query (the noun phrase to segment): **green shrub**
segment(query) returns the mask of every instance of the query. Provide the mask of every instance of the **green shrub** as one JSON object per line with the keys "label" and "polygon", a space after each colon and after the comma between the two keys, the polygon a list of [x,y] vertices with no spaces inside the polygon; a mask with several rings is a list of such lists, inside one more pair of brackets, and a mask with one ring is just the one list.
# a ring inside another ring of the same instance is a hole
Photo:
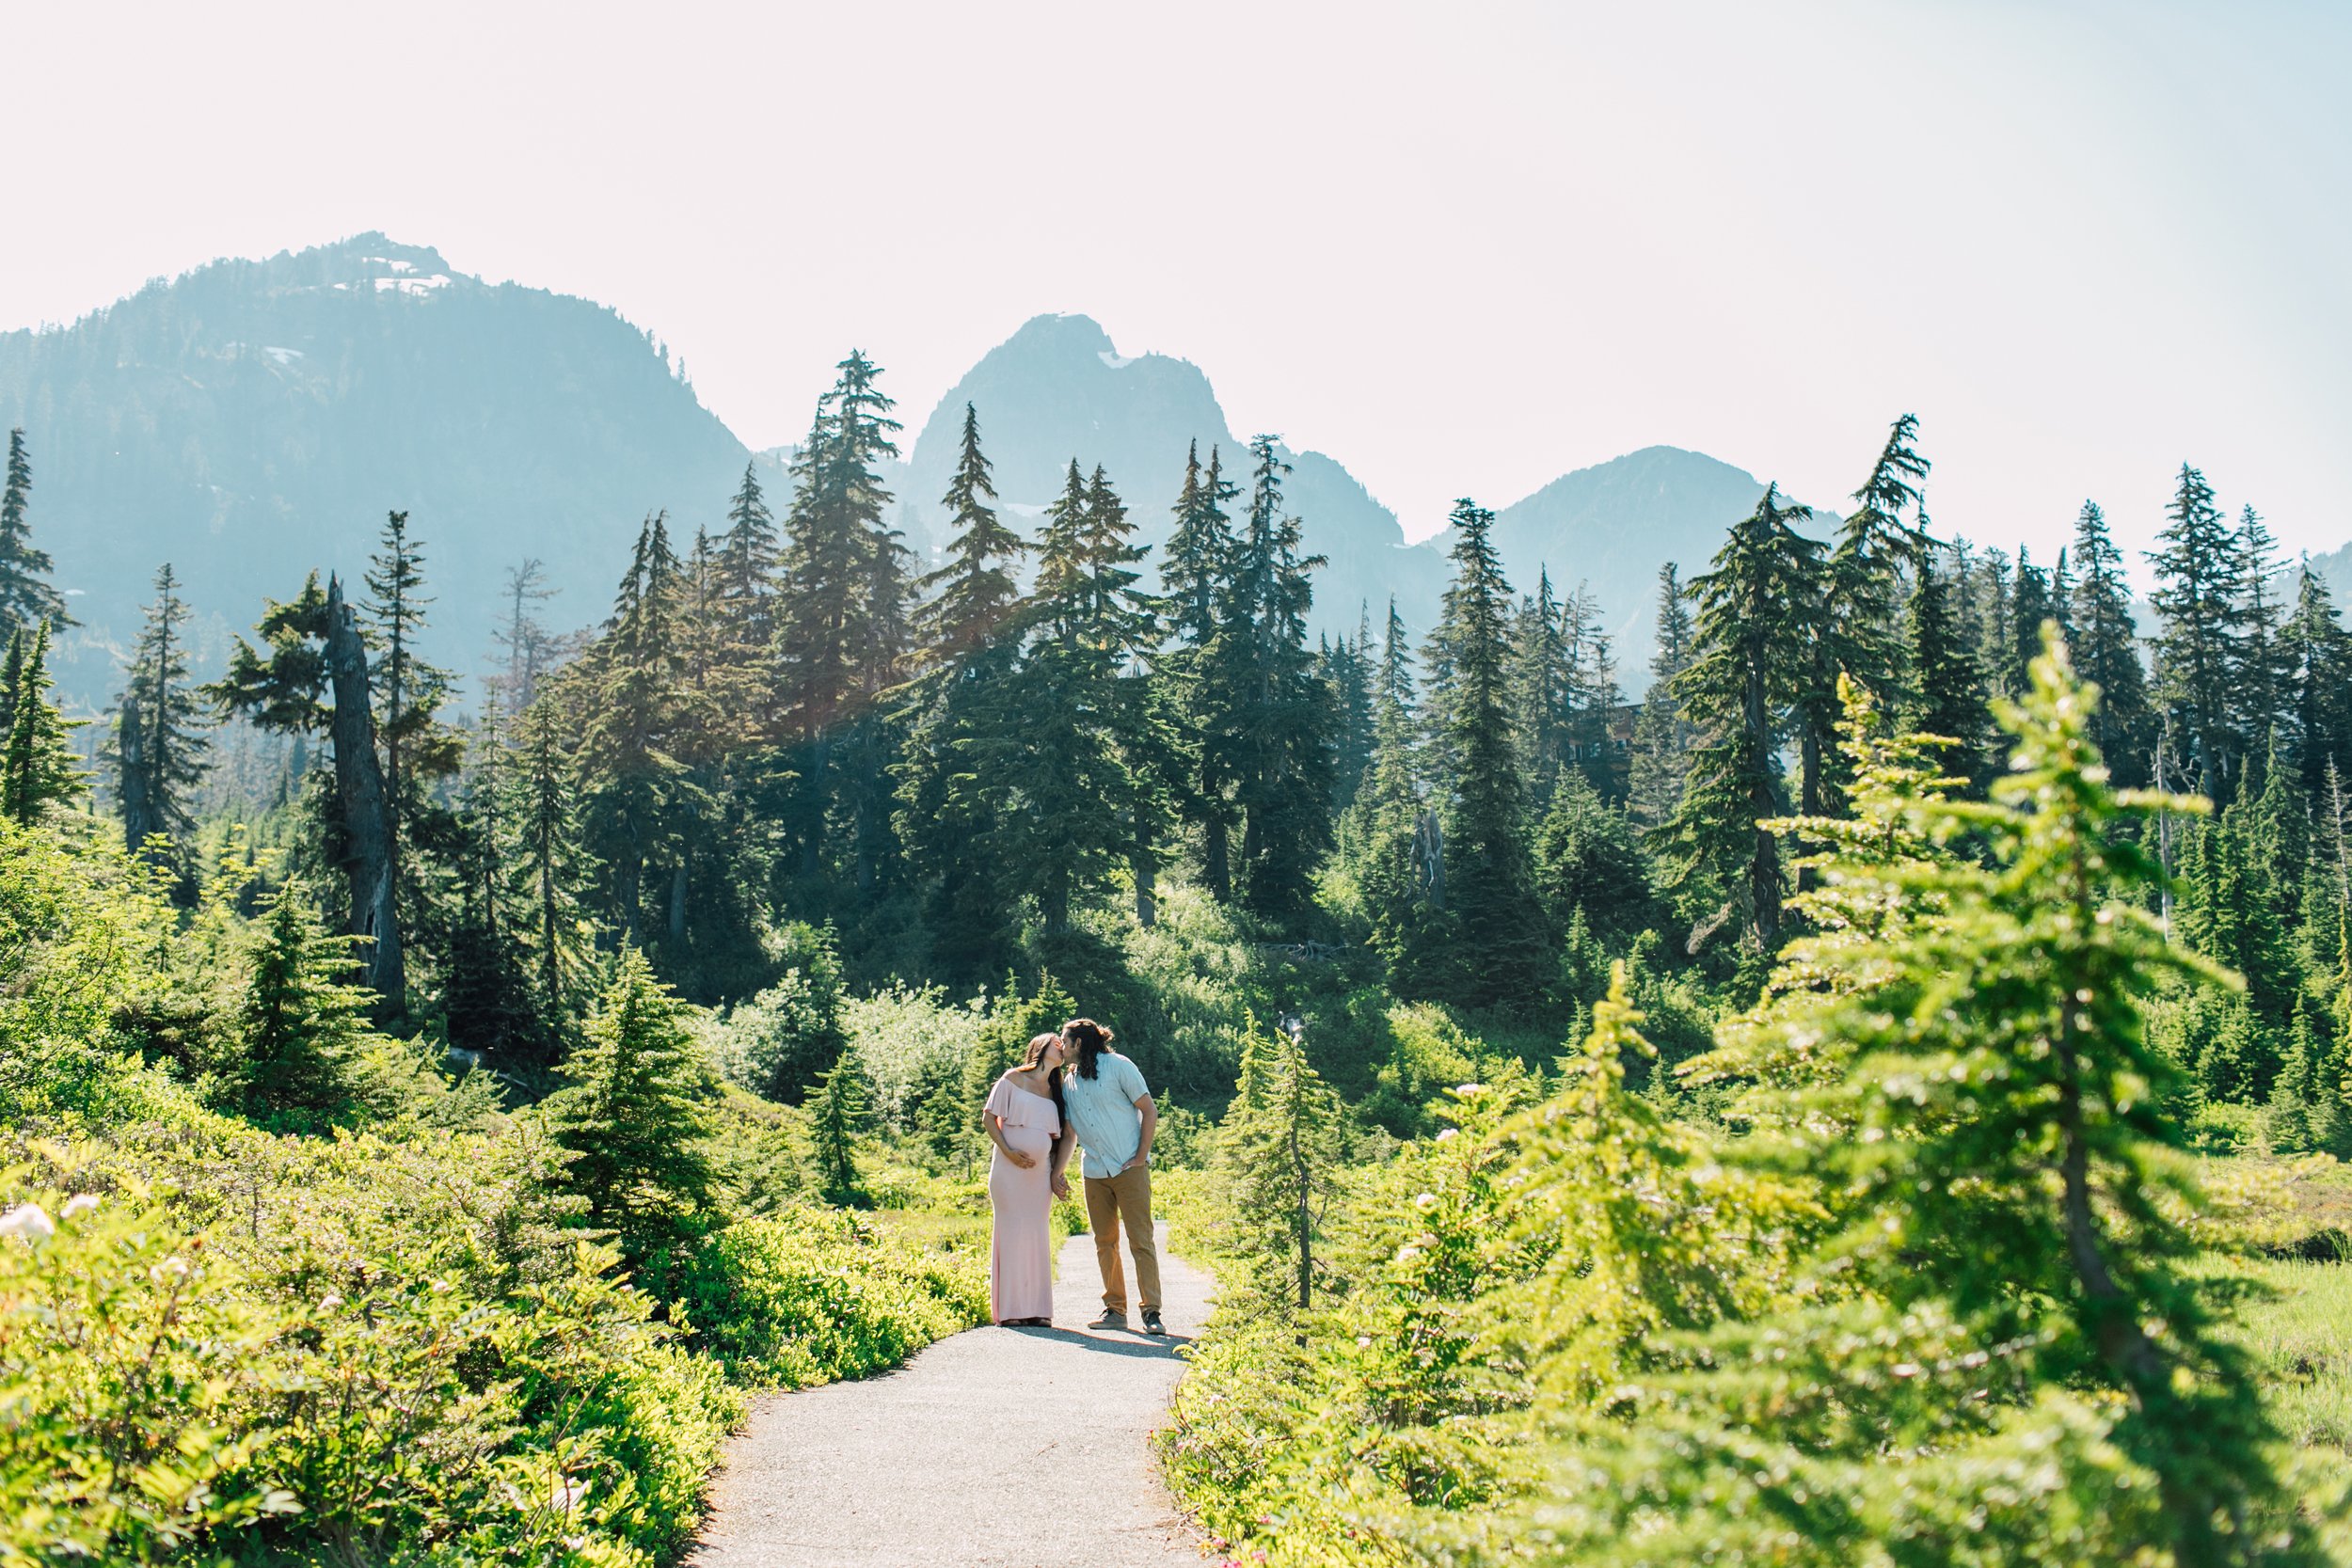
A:
{"label": "green shrub", "polygon": [[369,1137],[328,1144],[194,1129],[202,1153],[234,1152],[251,1191],[199,1231],[121,1166],[156,1150],[79,1148],[58,1162],[115,1190],[70,1198],[11,1180],[11,1199],[55,1216],[53,1235],[18,1207],[17,1236],[0,1244],[0,1551],[123,1562],[226,1550],[278,1562],[537,1560],[638,1566],[675,1552],[693,1528],[704,1479],[741,1405],[714,1365],[688,1354],[648,1299],[615,1277],[612,1249],[556,1243],[551,1226],[495,1210],[500,1162],[477,1140],[395,1150]]}
{"label": "green shrub", "polygon": [[796,924],[784,932],[786,970],[772,985],[727,1012],[715,1027],[712,1047],[717,1069],[731,1082],[751,1092],[780,1101],[794,1101],[839,1057],[846,1042],[842,1025],[842,973],[833,931]]}
{"label": "green shrub", "polygon": [[803,1210],[782,1217],[741,1222],[714,1235],[697,1251],[676,1284],[680,1306],[704,1343],[740,1383],[799,1387],[882,1371],[937,1338],[988,1320],[986,1245],[923,1244],[876,1219],[822,1210]]}
{"label": "green shrub", "polygon": [[[883,1125],[901,1132],[908,1128],[927,1089],[959,1081],[961,1065],[973,1051],[987,1014],[984,997],[953,1004],[939,988],[916,989],[896,985],[842,1004],[841,1023],[871,1093],[873,1111]],[[978,1108],[975,1103],[966,1120],[977,1118]]]}

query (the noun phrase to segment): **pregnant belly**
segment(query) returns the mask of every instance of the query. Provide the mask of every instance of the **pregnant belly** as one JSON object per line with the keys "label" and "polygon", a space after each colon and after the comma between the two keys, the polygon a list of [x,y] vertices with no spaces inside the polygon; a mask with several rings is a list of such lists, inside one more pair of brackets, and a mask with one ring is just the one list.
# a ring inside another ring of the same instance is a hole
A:
{"label": "pregnant belly", "polygon": [[1006,1126],[1003,1130],[1004,1138],[1010,1147],[1042,1160],[1051,1148],[1054,1137],[1045,1128],[1032,1126]]}

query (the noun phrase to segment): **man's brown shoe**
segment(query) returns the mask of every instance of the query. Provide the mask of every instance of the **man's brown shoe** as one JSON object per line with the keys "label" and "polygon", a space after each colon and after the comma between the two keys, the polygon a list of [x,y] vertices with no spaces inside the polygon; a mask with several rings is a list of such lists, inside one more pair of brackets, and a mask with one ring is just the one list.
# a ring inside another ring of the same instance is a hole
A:
{"label": "man's brown shoe", "polygon": [[1126,1331],[1128,1326],[1125,1315],[1121,1310],[1106,1308],[1102,1315],[1088,1325],[1089,1329],[1099,1331]]}

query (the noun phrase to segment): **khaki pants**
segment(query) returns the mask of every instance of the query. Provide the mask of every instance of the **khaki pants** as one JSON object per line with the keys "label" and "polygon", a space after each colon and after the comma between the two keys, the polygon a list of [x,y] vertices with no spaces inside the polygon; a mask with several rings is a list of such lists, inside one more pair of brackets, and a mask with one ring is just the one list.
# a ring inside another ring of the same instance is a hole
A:
{"label": "khaki pants", "polygon": [[1084,1178],[1085,1201],[1104,1287],[1103,1299],[1106,1308],[1123,1313],[1127,1307],[1127,1291],[1119,1247],[1122,1220],[1134,1259],[1141,1310],[1155,1311],[1161,1307],[1161,1289],[1151,1204],[1150,1168],[1146,1164],[1107,1179]]}

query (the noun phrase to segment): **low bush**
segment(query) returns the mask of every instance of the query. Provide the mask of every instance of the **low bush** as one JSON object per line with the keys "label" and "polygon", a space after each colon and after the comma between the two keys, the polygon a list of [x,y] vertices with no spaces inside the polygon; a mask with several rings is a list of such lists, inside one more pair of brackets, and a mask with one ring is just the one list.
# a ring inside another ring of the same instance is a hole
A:
{"label": "low bush", "polygon": [[896,1229],[884,1216],[863,1216],[824,1210],[804,1210],[778,1218],[745,1221],[720,1232],[704,1244],[677,1280],[678,1306],[703,1342],[739,1382],[795,1388],[883,1370],[932,1340],[988,1321],[987,1237],[915,1236]]}

